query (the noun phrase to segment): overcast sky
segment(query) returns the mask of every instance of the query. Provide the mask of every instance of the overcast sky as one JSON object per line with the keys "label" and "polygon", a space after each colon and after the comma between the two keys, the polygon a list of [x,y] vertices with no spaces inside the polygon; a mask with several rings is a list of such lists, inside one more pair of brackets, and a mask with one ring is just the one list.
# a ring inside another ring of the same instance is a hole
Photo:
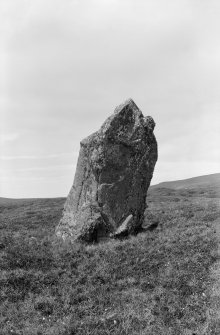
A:
{"label": "overcast sky", "polygon": [[158,142],[159,156],[152,183],[220,172],[220,19],[220,0],[61,0],[0,0],[0,111],[1,115],[0,160],[0,197],[43,197],[66,196],[73,181],[78,154],[80,140],[97,130],[118,104],[131,97],[145,115],[151,115],[156,123],[155,134]]}

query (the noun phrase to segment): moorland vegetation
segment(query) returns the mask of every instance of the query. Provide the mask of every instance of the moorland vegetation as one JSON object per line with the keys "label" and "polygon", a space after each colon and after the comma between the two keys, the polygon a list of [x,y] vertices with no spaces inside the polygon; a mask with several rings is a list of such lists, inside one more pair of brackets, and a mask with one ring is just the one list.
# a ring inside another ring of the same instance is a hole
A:
{"label": "moorland vegetation", "polygon": [[145,226],[155,225],[155,229],[144,229],[141,233],[123,240],[110,240],[102,243],[89,245],[66,242],[62,243],[54,238],[54,231],[60,219],[65,198],[50,199],[0,200],[0,335],[81,335],[85,334],[104,335],[125,335],[129,334],[168,335],[218,334],[220,327],[220,320],[210,319],[211,304],[210,293],[213,279],[210,275],[210,269],[218,260],[218,243],[214,230],[220,214],[219,201],[219,193],[213,188],[172,189],[164,188],[149,188],[148,205],[145,218]]}

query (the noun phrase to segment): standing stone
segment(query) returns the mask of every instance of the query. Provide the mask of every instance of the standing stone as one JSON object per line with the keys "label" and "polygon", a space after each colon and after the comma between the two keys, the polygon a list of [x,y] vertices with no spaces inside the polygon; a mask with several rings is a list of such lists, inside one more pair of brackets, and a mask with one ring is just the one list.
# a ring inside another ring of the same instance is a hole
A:
{"label": "standing stone", "polygon": [[56,230],[56,235],[64,238],[69,237],[73,240],[79,240],[89,242],[96,241],[103,237],[115,236],[121,233],[126,234],[135,233],[141,228],[144,216],[147,192],[153,173],[155,164],[157,160],[157,143],[153,132],[155,124],[153,119],[149,116],[145,117],[133,101],[130,99],[116,108],[113,114],[107,119],[99,130],[82,141],[73,185],[67,198],[64,209],[63,216]]}

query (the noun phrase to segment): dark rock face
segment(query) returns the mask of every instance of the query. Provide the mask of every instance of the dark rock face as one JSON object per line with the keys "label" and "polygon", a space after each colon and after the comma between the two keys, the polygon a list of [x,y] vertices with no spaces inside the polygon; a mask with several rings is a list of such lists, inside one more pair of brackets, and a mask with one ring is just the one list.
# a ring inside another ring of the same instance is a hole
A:
{"label": "dark rock face", "polygon": [[91,135],[82,141],[73,185],[67,198],[62,218],[56,230],[56,235],[65,238],[69,236],[72,240],[80,240],[88,242],[96,241],[103,237],[118,235],[120,232],[129,234],[138,231],[142,224],[146,203],[146,197],[157,159],[157,143],[153,132],[155,124],[153,120],[150,116],[144,117],[142,113],[131,99],[116,108],[114,113],[105,121],[100,130]]}

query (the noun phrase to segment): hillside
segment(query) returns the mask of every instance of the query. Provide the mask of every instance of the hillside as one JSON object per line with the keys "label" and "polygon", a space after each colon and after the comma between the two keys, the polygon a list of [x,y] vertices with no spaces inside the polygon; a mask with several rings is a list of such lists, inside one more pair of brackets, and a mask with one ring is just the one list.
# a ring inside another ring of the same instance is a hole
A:
{"label": "hillside", "polygon": [[[121,241],[111,240],[105,243],[85,245],[62,243],[54,238],[54,230],[61,216],[65,198],[49,199],[40,199],[2,200],[0,206],[0,335],[31,335],[146,335],[216,335],[220,333],[220,323],[213,311],[218,310],[220,303],[218,295],[211,295],[213,281],[211,270],[218,260],[218,243],[215,233],[215,228],[220,216],[219,199],[212,183],[212,188],[173,189],[167,188],[150,188],[148,196],[148,207],[145,214],[145,229],[137,235]],[[154,231],[147,228],[151,223],[156,225]]]}
{"label": "hillside", "polygon": [[220,188],[220,173],[216,173],[216,174],[205,175],[182,180],[171,181],[159,183],[159,184],[151,186],[151,188],[168,188],[177,190],[180,189],[184,189],[203,188],[207,187],[210,188]]}

